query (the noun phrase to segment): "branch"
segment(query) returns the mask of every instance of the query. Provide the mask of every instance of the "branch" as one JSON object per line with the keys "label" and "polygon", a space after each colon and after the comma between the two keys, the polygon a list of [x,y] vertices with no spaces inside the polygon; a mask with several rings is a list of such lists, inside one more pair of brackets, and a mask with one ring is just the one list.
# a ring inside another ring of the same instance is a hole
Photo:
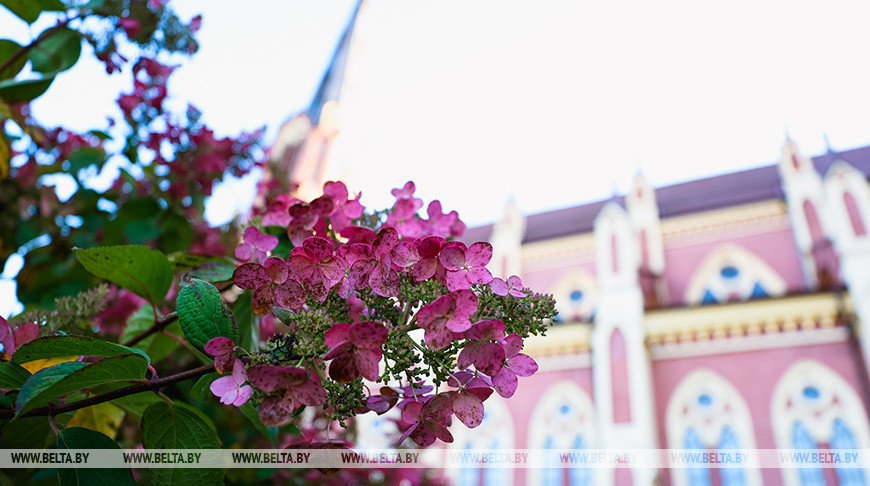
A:
{"label": "branch", "polygon": [[[214,371],[214,365],[210,364],[189,370],[164,378],[158,378],[146,383],[140,383],[71,403],[54,406],[50,405],[33,409],[20,417],[47,416],[53,416],[106,402],[126,396],[148,391],[157,391],[161,388],[175,383],[202,376]],[[15,414],[15,410],[0,410],[0,419],[12,418]]]}
{"label": "branch", "polygon": [[47,31],[41,36],[36,39],[26,46],[23,47],[0,65],[0,73],[6,69],[19,59],[25,55],[31,50],[46,40],[54,35],[69,24],[69,22],[79,17],[73,17],[61,22]]}
{"label": "branch", "polygon": [[[125,346],[131,347],[148,337],[163,330],[166,327],[177,319],[177,314],[173,314],[157,321],[147,329],[141,333],[131,338],[122,344]],[[232,287],[234,283],[230,282],[218,290],[222,293]]]}

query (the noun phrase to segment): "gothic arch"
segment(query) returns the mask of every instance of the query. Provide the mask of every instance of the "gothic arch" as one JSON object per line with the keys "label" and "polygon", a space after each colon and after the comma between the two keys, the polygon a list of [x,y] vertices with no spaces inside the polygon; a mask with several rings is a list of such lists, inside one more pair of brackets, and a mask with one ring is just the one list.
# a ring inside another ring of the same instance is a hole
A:
{"label": "gothic arch", "polygon": [[[870,445],[870,426],[865,408],[853,387],[837,372],[817,360],[805,359],[794,364],[785,372],[775,387],[771,404],[771,418],[777,447],[781,449],[795,449],[826,444],[832,448],[844,448],[867,449]],[[801,473],[805,475],[822,474],[819,470],[784,468],[782,472],[786,485],[801,486]],[[846,429],[852,444],[845,446],[838,442],[838,432]],[[865,483],[870,482],[870,475],[859,469],[850,469],[842,473],[862,475]],[[854,484],[860,484],[854,477]]]}
{"label": "gothic arch", "polygon": [[[750,411],[744,399],[733,385],[720,375],[708,369],[697,369],[688,374],[680,383],[671,396],[666,409],[666,427],[668,446],[673,449],[686,449],[698,447],[704,449],[723,449],[735,447],[746,450],[755,450],[756,446]],[[724,477],[720,484],[744,484],[748,486],[762,485],[760,471],[752,466],[741,469],[721,470],[735,476],[734,483],[730,483]],[[681,469],[676,468],[671,470],[673,481],[676,486],[687,486],[694,483],[690,474],[714,475],[716,470]],[[750,457],[750,464],[757,463],[757,457]]]}
{"label": "gothic arch", "polygon": [[[451,430],[455,440],[449,447],[453,450],[478,450],[515,449],[515,431],[512,417],[505,400],[494,394],[484,402],[485,414],[482,422],[478,427],[470,429],[455,420]],[[514,469],[483,467],[479,468],[469,467],[451,469],[452,483],[458,486],[477,486],[482,483],[488,485],[492,484],[509,486],[513,483]]]}
{"label": "gothic arch", "polygon": [[577,320],[590,320],[596,308],[598,293],[598,287],[595,277],[589,272],[582,268],[574,268],[567,272],[553,287],[552,292],[556,300],[559,317],[562,322],[569,322]]}
{"label": "gothic arch", "polygon": [[733,244],[723,244],[707,256],[691,278],[685,294],[686,303],[695,304],[741,300],[762,297],[782,295],[786,290],[786,284],[783,278],[767,263],[749,250]]}
{"label": "gothic arch", "polygon": [[[595,432],[594,410],[592,401],[588,393],[575,383],[570,381],[560,381],[549,388],[538,401],[531,416],[528,429],[529,433],[526,447],[530,449],[569,449],[594,448],[597,444]],[[556,461],[553,468],[531,468],[527,470],[528,485],[563,484],[580,486],[598,484],[595,479],[598,470],[573,468],[563,472]]]}

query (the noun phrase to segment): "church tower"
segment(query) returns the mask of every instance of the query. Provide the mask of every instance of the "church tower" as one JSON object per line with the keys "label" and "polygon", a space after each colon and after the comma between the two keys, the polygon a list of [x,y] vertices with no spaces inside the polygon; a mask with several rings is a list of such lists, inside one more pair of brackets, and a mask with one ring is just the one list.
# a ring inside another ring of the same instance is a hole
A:
{"label": "church tower", "polygon": [[269,167],[264,175],[263,184],[277,185],[280,192],[288,192],[304,200],[309,200],[321,195],[323,183],[329,180],[342,180],[347,183],[351,176],[349,168],[335,162],[334,152],[341,150],[341,130],[346,124],[356,97],[355,73],[359,71],[360,55],[363,34],[366,27],[367,1],[361,0],[357,4],[346,29],[343,33],[325,74],[308,109],[297,115],[282,126],[271,152]]}
{"label": "church tower", "polygon": [[637,239],[638,253],[638,274],[644,301],[644,308],[649,309],[656,308],[667,303],[666,287],[663,277],[665,267],[662,234],[660,225],[659,210],[655,193],[642,175],[638,173],[635,178],[632,191],[626,196],[626,201],[629,217]]}
{"label": "church tower", "polygon": [[[599,288],[598,305],[592,334],[593,384],[599,436],[602,440],[601,448],[657,448],[650,360],[646,347],[643,323],[644,299],[638,277],[640,262],[640,251],[630,216],[617,202],[611,201],[604,206],[594,223],[594,234],[596,250],[596,270]],[[648,470],[618,468],[608,472],[617,486],[653,484],[656,473]]]}

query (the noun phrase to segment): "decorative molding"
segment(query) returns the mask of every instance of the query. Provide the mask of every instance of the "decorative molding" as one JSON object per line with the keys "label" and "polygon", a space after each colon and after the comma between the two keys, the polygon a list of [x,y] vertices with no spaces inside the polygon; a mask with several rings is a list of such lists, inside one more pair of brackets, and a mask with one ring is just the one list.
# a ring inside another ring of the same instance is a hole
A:
{"label": "decorative molding", "polygon": [[697,343],[711,340],[768,335],[784,336],[799,330],[827,329],[842,326],[841,318],[852,315],[852,302],[848,294],[839,295],[827,293],[788,296],[780,298],[675,309],[651,311],[645,315],[645,325],[648,343],[651,347],[681,343]]}
{"label": "decorative molding", "polygon": [[765,334],[712,340],[654,345],[650,346],[650,353],[653,360],[657,361],[753,351],[786,348],[844,342],[849,339],[849,329],[842,326],[837,327],[775,334]]}
{"label": "decorative molding", "polygon": [[546,336],[530,336],[524,340],[522,352],[536,359],[552,356],[589,354],[590,348],[590,338],[592,325],[587,323],[577,323],[575,324],[563,324],[550,327],[547,331]]}

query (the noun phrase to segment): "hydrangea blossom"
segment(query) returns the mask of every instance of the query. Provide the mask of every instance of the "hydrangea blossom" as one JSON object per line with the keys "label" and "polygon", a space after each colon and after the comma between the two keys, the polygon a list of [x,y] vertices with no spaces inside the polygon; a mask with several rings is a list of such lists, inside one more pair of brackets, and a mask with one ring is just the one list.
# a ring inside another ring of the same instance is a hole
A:
{"label": "hydrangea blossom", "polygon": [[289,277],[288,267],[284,261],[276,257],[270,257],[262,265],[255,263],[246,263],[236,268],[233,275],[233,282],[240,288],[254,291],[251,302],[252,308],[256,314],[263,315],[269,313],[276,302],[281,306],[290,309],[298,309],[305,303],[305,293],[301,285]]}
{"label": "hydrangea blossom", "polygon": [[477,427],[482,422],[485,411],[483,403],[491,394],[493,390],[484,380],[469,372],[457,372],[448,380],[448,384],[458,389],[448,393],[452,401],[452,409],[455,416],[464,424],[470,428]]}
{"label": "hydrangea blossom", "polygon": [[447,271],[446,278],[447,287],[451,290],[468,289],[474,284],[488,284],[492,279],[492,274],[485,268],[492,256],[492,246],[485,242],[477,242],[468,247],[460,242],[451,242],[446,244],[439,254],[439,260]]}
{"label": "hydrangea blossom", "polygon": [[330,349],[323,359],[332,360],[329,366],[329,373],[330,377],[340,383],[348,383],[360,376],[371,381],[376,381],[379,375],[379,363],[382,358],[381,346],[387,341],[388,331],[381,323],[366,321],[352,325],[348,324],[337,324],[325,333],[325,342]]}
{"label": "hydrangea blossom", "polygon": [[437,438],[448,443],[453,442],[453,437],[447,427],[450,423],[450,418],[453,412],[453,401],[449,394],[437,394],[423,403],[416,401],[407,403],[402,410],[402,421],[409,425],[399,440],[399,444],[409,437],[420,446],[426,447],[432,444]]}
{"label": "hydrangea blossom", "polygon": [[355,199],[349,199],[349,194],[347,188],[343,182],[329,181],[324,184],[323,189],[324,195],[328,195],[333,201],[334,205],[333,211],[329,215],[330,223],[334,231],[339,233],[351,224],[352,220],[359,218],[363,214],[364,208],[359,201],[362,194],[358,194]]}
{"label": "hydrangea blossom", "polygon": [[0,341],[4,345],[4,350],[7,355],[12,356],[17,348],[39,337],[39,326],[33,322],[26,323],[13,330],[4,317],[0,317]]}
{"label": "hydrangea blossom", "polygon": [[489,285],[495,295],[505,296],[509,294],[515,297],[523,297],[527,294],[523,290],[524,288],[520,276],[511,276],[505,281],[499,278],[493,278]]}
{"label": "hydrangea blossom", "polygon": [[461,333],[465,331],[471,326],[470,317],[477,311],[478,299],[476,295],[469,290],[459,290],[441,297],[422,307],[417,314],[417,321],[420,327],[425,330],[424,338],[427,345],[433,349],[442,349],[457,337],[455,333]]}
{"label": "hydrangea blossom", "polygon": [[352,286],[358,290],[362,289],[368,286],[378,295],[389,297],[397,295],[399,290],[399,279],[397,273],[392,269],[391,251],[397,244],[399,240],[398,232],[393,227],[386,227],[378,233],[371,246],[370,256],[366,258],[362,252],[358,253],[359,258],[349,268],[348,277]]}
{"label": "hydrangea blossom", "polygon": [[287,261],[290,270],[297,281],[302,284],[309,295],[314,299],[323,302],[330,288],[342,279],[347,265],[343,259],[335,255],[331,243],[323,237],[309,237],[303,242],[301,247],[295,247]]}
{"label": "hydrangea blossom", "polygon": [[291,420],[293,411],[301,405],[309,405],[313,406],[322,405],[326,400],[326,392],[320,382],[310,379],[306,370],[296,367],[283,367],[271,365],[256,365],[248,370],[248,376],[251,383],[257,388],[267,393],[280,392],[266,397],[260,405],[259,416],[265,426],[277,426],[286,424]]}
{"label": "hydrangea blossom", "polygon": [[492,379],[493,387],[503,398],[511,398],[516,391],[518,384],[517,376],[529,377],[538,370],[538,365],[532,358],[527,355],[520,353],[522,346],[522,338],[516,334],[511,334],[505,338],[505,342],[504,346],[506,359],[504,366]]}
{"label": "hydrangea blossom", "polygon": [[248,401],[253,391],[251,386],[245,384],[247,379],[244,365],[240,359],[235,359],[232,369],[232,374],[217,379],[210,385],[210,389],[216,396],[220,397],[220,402],[224,404],[239,407]]}
{"label": "hydrangea blossom", "polygon": [[428,279],[434,276],[439,265],[438,256],[446,241],[441,236],[422,236],[415,239],[411,239],[407,238],[398,243],[393,249],[391,253],[393,263],[404,268],[411,267],[411,275],[415,280],[420,281]]}
{"label": "hydrangea blossom", "polygon": [[501,343],[505,338],[505,324],[499,320],[478,321],[465,333],[465,337],[471,341],[462,349],[457,359],[457,365],[460,370],[466,369],[473,364],[478,371],[491,377],[495,376],[503,368],[506,357],[504,348]]}
{"label": "hydrangea blossom", "polygon": [[245,229],[242,243],[236,248],[235,253],[236,258],[241,261],[253,260],[256,262],[261,263],[265,261],[269,252],[275,249],[279,243],[279,239],[275,236],[261,233],[256,227],[251,226]]}
{"label": "hydrangea blossom", "polygon": [[235,345],[233,341],[225,337],[215,337],[208,341],[204,347],[204,351],[210,355],[214,356],[214,360],[215,368],[218,373],[225,374],[231,371],[235,361],[235,357],[234,353]]}

